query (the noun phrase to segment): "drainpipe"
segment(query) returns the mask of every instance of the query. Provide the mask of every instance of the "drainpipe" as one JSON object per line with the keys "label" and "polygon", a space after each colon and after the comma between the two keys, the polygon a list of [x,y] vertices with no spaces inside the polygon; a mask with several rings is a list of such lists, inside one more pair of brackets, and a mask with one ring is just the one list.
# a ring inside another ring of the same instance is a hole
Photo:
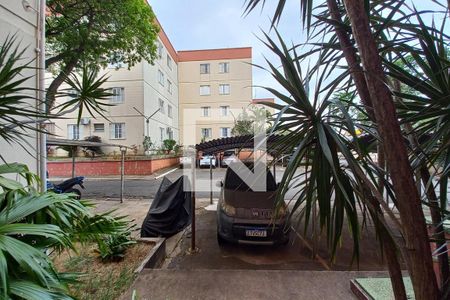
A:
{"label": "drainpipe", "polygon": [[[39,66],[39,83],[38,87],[39,91],[39,109],[40,113],[44,114],[46,113],[45,84],[45,28],[46,6],[46,0],[39,0],[39,12],[38,17],[39,51],[38,56]],[[44,131],[44,125],[41,121],[38,125],[42,131],[38,133],[39,135],[40,146],[39,157],[39,176],[41,180],[41,192],[45,192],[47,189],[47,147],[46,143],[47,139],[46,133]]]}

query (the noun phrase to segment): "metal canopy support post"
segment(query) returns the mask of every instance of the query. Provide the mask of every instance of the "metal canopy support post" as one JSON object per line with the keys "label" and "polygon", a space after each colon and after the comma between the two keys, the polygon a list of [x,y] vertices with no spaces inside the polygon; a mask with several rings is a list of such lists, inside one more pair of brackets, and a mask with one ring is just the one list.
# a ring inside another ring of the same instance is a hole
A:
{"label": "metal canopy support post", "polygon": [[190,250],[191,254],[196,252],[196,235],[195,237],[196,227],[195,209],[196,204],[195,185],[195,174],[196,162],[197,152],[195,152],[195,154],[193,158],[192,159],[191,165],[192,171],[192,185],[191,190],[192,188],[191,197],[191,219],[192,217],[191,226],[191,246]]}
{"label": "metal canopy support post", "polygon": [[121,155],[121,180],[120,197],[120,203],[123,203],[124,185],[124,178],[125,168],[124,164],[125,158],[126,148],[122,147],[120,147]]}
{"label": "metal canopy support post", "polygon": [[76,150],[76,146],[72,146],[71,148],[72,156],[72,178],[76,177],[75,176],[75,162]]}
{"label": "metal canopy support post", "polygon": [[213,181],[212,164],[212,157],[214,156],[210,156],[210,204],[213,204],[213,186],[212,181]]}

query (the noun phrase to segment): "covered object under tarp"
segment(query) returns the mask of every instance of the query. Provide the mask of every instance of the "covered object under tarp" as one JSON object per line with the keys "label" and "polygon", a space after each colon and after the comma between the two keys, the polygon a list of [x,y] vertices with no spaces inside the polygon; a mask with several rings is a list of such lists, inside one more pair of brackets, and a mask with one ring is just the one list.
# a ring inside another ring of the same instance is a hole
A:
{"label": "covered object under tarp", "polygon": [[141,228],[141,237],[169,237],[179,232],[191,223],[191,194],[189,186],[189,180],[186,176],[182,176],[173,183],[168,179],[164,177],[164,178],[155,197]]}

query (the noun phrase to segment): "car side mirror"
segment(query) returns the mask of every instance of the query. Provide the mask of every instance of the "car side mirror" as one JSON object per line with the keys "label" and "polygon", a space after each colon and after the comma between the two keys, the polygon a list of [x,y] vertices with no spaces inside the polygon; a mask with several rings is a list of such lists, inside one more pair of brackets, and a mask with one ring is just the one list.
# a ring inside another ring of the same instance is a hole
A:
{"label": "car side mirror", "polygon": [[222,180],[216,182],[216,187],[220,187],[219,188],[223,187],[223,184]]}

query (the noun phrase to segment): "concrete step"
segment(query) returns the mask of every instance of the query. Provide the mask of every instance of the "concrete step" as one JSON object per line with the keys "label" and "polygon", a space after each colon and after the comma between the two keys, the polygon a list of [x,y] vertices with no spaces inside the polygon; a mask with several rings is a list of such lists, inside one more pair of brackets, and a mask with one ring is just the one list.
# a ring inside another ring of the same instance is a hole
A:
{"label": "concrete step", "polygon": [[321,271],[264,270],[201,270],[147,269],[139,274],[131,289],[120,299],[130,300],[134,289],[139,300],[150,299],[168,299],[172,300],[179,299],[239,299],[243,300],[250,299],[306,299],[310,300],[319,299],[356,299],[350,289],[350,280],[357,277],[380,277],[387,276],[387,272]]}

